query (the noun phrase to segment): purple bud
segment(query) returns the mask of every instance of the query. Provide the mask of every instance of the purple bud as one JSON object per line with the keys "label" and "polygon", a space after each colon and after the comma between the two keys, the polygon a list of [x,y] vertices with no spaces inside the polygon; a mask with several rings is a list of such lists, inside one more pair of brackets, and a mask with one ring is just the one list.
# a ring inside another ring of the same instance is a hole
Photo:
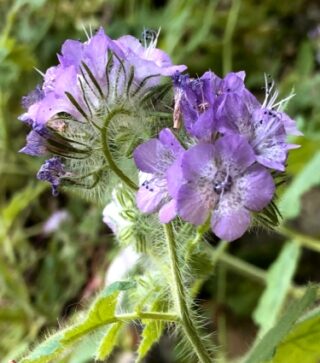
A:
{"label": "purple bud", "polygon": [[60,184],[61,178],[65,176],[66,174],[64,167],[59,157],[53,157],[53,158],[46,160],[44,164],[41,167],[37,174],[37,178],[40,180],[49,182],[52,186],[52,194],[55,196],[59,195],[58,194],[58,188]]}

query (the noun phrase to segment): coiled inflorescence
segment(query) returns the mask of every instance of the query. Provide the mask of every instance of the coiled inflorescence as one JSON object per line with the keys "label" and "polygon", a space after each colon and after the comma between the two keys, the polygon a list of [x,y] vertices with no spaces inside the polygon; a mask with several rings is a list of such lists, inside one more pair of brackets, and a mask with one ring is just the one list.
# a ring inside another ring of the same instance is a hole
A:
{"label": "coiled inflorescence", "polygon": [[[62,47],[58,65],[48,69],[43,76],[44,80],[42,86],[38,86],[31,94],[23,98],[23,105],[26,111],[19,119],[31,126],[32,130],[27,137],[27,144],[21,151],[27,154],[39,156],[54,154],[53,158],[46,162],[37,175],[39,179],[49,181],[56,195],[59,184],[78,186],[82,189],[93,189],[100,195],[109,182],[110,168],[114,167],[113,158],[123,159],[124,154],[129,155],[136,144],[154,134],[151,116],[158,109],[162,94],[169,89],[162,79],[173,74],[178,70],[183,71],[186,66],[173,66],[168,55],[156,48],[156,37],[144,39],[142,46],[137,38],[130,36],[124,36],[116,40],[110,39],[101,29],[84,43],[68,39]],[[60,163],[62,172],[57,173],[51,166]]]}

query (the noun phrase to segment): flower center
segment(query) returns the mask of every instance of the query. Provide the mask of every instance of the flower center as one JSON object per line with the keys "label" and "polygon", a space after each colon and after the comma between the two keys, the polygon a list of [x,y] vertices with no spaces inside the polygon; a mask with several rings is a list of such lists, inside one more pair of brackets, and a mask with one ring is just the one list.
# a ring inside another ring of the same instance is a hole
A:
{"label": "flower center", "polygon": [[231,188],[233,183],[231,176],[223,172],[219,173],[217,173],[215,179],[213,183],[213,188],[216,194],[220,195],[222,193],[230,191]]}

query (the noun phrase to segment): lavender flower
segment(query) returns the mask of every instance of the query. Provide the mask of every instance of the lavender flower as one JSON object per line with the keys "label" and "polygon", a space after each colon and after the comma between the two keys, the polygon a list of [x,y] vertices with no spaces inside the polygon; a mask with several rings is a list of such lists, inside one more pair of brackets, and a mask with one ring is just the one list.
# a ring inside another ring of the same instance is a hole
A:
{"label": "lavender flower", "polygon": [[171,199],[168,191],[167,178],[167,173],[174,164],[182,155],[184,150],[173,134],[169,129],[163,129],[159,135],[159,139],[152,139],[145,143],[137,147],[134,153],[134,159],[138,169],[142,171],[141,178],[141,184],[136,198],[139,209],[145,213],[151,213],[159,211],[159,218],[162,223],[167,223],[176,216],[175,200]]}
{"label": "lavender flower", "polygon": [[223,113],[224,104],[228,100],[230,96],[236,95],[242,98],[241,104],[247,101],[258,104],[254,97],[244,86],[245,72],[229,73],[223,80],[210,71],[205,73],[199,79],[193,79],[186,75],[182,75],[177,72],[173,77],[172,76],[175,89],[175,109],[174,114],[175,126],[179,125],[177,121],[182,113],[185,128],[190,135],[195,137],[200,140],[204,140],[209,141],[213,136],[217,130],[219,113]]}
{"label": "lavender flower", "polygon": [[48,181],[52,186],[52,194],[55,196],[59,195],[58,194],[58,188],[60,184],[62,178],[67,175],[65,168],[61,161],[58,157],[53,157],[53,158],[46,160],[44,164],[41,167],[37,174],[37,178],[40,180],[44,181]]}
{"label": "lavender flower", "polygon": [[[155,48],[155,42],[148,48],[143,48],[136,38],[129,36],[122,37],[114,41],[105,34],[101,27],[100,30],[85,43],[73,40],[68,40],[63,44],[61,53],[58,57],[60,64],[48,69],[44,76],[44,82],[41,90],[37,89],[36,93],[40,92],[42,96],[38,98],[38,102],[23,102],[28,107],[28,111],[19,118],[24,121],[30,119],[36,124],[45,123],[53,116],[61,112],[68,113],[80,121],[84,121],[92,112],[96,112],[103,107],[107,101],[111,102],[118,98],[127,97],[125,87],[131,86],[133,94],[143,79],[155,75],[171,75],[178,70],[183,71],[186,66],[172,66],[170,59],[165,53]],[[134,68],[134,78],[129,80],[130,67]],[[148,88],[148,80],[145,80],[144,88]],[[37,98],[29,96],[28,100]]]}
{"label": "lavender flower", "polygon": [[251,211],[259,212],[271,202],[275,189],[273,180],[269,172],[263,167],[255,164],[255,156],[251,147],[243,137],[236,135],[229,135],[221,138],[213,144],[201,143],[193,147],[184,153],[181,163],[183,182],[176,189],[175,193],[177,213],[185,220],[196,225],[203,224],[211,213],[211,226],[214,233],[220,238],[231,241],[241,237],[249,227],[251,223]]}
{"label": "lavender flower", "polygon": [[137,39],[130,35],[122,36],[114,42],[120,47],[124,54],[126,61],[130,65],[135,67],[135,77],[140,80],[142,80],[150,76],[153,78],[148,81],[154,84],[159,83],[159,76],[171,76],[176,72],[182,72],[187,68],[181,65],[177,66],[173,65],[169,56],[163,51],[156,48],[158,38],[160,31],[152,35],[149,40],[148,32],[144,31],[143,36],[142,43]]}
{"label": "lavender flower", "polygon": [[70,214],[65,210],[61,209],[63,210],[58,210],[53,213],[45,222],[43,226],[43,230],[44,234],[48,235],[56,231],[60,228],[62,224],[70,218]]}
{"label": "lavender flower", "polygon": [[[112,41],[101,29],[84,43],[73,40],[66,40],[58,56],[59,64],[45,71],[43,85],[24,98],[22,102],[27,111],[20,116],[20,120],[29,124],[33,129],[27,138],[27,145],[20,151],[32,155],[43,155],[48,152],[65,158],[63,162],[66,171],[73,169],[74,185],[83,185],[87,190],[95,186],[104,188],[107,183],[107,172],[103,173],[102,169],[106,170],[107,161],[101,146],[101,136],[112,121],[111,133],[106,136],[112,140],[120,129],[132,134],[137,133],[138,137],[144,134],[146,129],[150,133],[150,123],[140,121],[148,118],[145,100],[153,95],[153,88],[160,85],[164,76],[171,76],[177,71],[182,71],[187,67],[183,65],[173,66],[167,54],[156,48],[156,38],[143,47],[135,37],[127,36]],[[151,106],[156,109],[157,105],[154,101]],[[97,190],[97,195],[101,195],[102,190]],[[106,181],[98,185],[97,180]]]}
{"label": "lavender flower", "polygon": [[286,100],[281,101],[277,104],[275,101],[278,95],[277,90],[273,95],[271,92],[274,85],[269,88],[266,82],[266,98],[262,105],[255,99],[253,95],[249,96],[249,90],[245,95],[237,93],[228,95],[218,108],[217,113],[218,124],[219,122],[218,130],[223,133],[234,133],[242,135],[246,138],[252,147],[256,155],[256,160],[262,165],[275,170],[284,171],[287,158],[288,150],[297,146],[288,144],[286,140],[288,134],[293,134],[297,135],[302,134],[296,129],[295,122],[288,117],[285,113],[281,112],[279,108]]}
{"label": "lavender flower", "polygon": [[43,99],[44,95],[44,93],[40,86],[38,85],[38,86],[26,96],[22,97],[21,106],[26,110],[34,104],[38,102]]}
{"label": "lavender flower", "polygon": [[19,151],[21,152],[28,155],[35,156],[41,156],[46,155],[48,151],[47,146],[46,139],[40,135],[37,131],[33,130],[27,135],[27,141],[26,145]]}
{"label": "lavender flower", "polygon": [[200,79],[192,79],[187,75],[182,75],[177,71],[173,77],[173,81],[175,89],[175,104],[174,117],[175,127],[178,127],[179,123],[180,113],[182,114],[184,121],[184,126],[189,134],[200,139],[210,138],[214,131],[215,125],[213,115],[213,102],[214,96],[212,78],[215,75],[211,72],[206,72]]}

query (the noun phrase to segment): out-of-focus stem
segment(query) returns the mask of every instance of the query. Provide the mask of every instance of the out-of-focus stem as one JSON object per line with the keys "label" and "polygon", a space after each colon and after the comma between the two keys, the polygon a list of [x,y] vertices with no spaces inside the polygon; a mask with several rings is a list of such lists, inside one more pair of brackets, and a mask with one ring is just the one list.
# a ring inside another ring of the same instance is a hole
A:
{"label": "out-of-focus stem", "polygon": [[225,75],[232,70],[232,38],[236,25],[241,3],[241,0],[233,0],[231,8],[228,15],[227,22],[223,39],[223,49],[222,53],[223,73]]}
{"label": "out-of-focus stem", "polygon": [[280,226],[275,230],[282,235],[291,238],[289,239],[294,239],[297,243],[308,249],[312,250],[316,252],[320,252],[320,240],[311,237],[295,231],[287,227],[281,226]]}

